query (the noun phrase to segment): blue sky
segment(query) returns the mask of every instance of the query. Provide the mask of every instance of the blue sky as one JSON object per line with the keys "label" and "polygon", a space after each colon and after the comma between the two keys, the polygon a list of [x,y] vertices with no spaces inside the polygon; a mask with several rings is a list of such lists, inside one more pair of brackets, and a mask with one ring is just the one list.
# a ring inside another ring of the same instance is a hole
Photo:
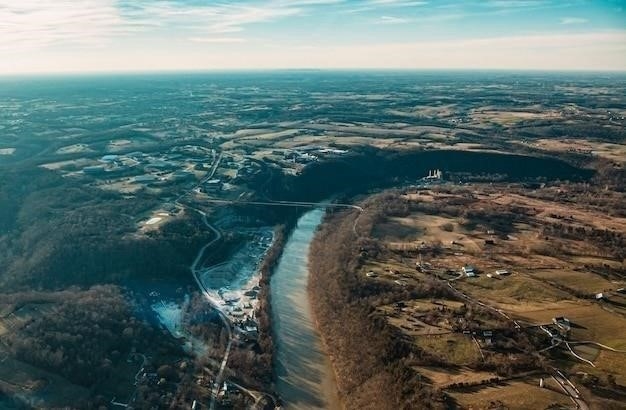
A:
{"label": "blue sky", "polygon": [[567,69],[626,70],[626,0],[491,0],[476,1],[350,0],[253,0],[231,1],[186,0],[0,0],[0,73],[231,69],[302,68],[374,68]]}

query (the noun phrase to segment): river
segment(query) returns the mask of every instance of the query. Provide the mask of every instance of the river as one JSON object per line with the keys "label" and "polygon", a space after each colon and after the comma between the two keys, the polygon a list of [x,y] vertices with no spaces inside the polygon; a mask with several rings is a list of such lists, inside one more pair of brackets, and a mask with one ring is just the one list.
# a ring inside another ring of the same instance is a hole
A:
{"label": "river", "polygon": [[335,377],[328,357],[324,352],[320,336],[313,319],[307,291],[308,271],[308,256],[309,246],[324,214],[324,210],[316,209],[306,213],[301,217],[286,244],[271,281],[272,320],[274,332],[276,367],[276,389],[287,409],[340,409]]}

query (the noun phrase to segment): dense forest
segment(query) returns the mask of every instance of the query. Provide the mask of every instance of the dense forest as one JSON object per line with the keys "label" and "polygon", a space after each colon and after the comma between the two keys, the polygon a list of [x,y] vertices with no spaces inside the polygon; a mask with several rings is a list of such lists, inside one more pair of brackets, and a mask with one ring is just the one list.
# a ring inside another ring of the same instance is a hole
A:
{"label": "dense forest", "polygon": [[[21,361],[59,375],[76,385],[84,387],[91,391],[96,402],[99,393],[103,393],[112,385],[125,383],[132,387],[134,370],[130,376],[119,370],[125,367],[130,354],[136,351],[151,355],[152,359],[143,365],[157,367],[162,360],[172,355],[180,357],[184,355],[178,342],[168,334],[144,321],[137,318],[133,302],[115,285],[98,285],[85,290],[74,288],[56,292],[24,292],[0,294],[0,302],[4,311],[23,318],[24,324],[3,336],[3,346],[12,356]],[[92,401],[71,403],[78,408],[98,408]]]}
{"label": "dense forest", "polygon": [[340,193],[354,195],[373,189],[399,185],[404,182],[415,183],[428,174],[429,169],[443,169],[446,179],[453,174],[460,173],[489,180],[508,181],[539,181],[554,180],[585,181],[589,179],[595,174],[594,170],[578,168],[563,160],[539,155],[518,155],[501,153],[453,150],[422,150],[402,151],[382,150],[370,147],[360,147],[348,155],[310,164],[298,175],[284,175],[278,180],[274,177],[273,183],[262,186],[263,194],[275,200],[319,201]]}
{"label": "dense forest", "polygon": [[116,282],[135,277],[188,277],[188,263],[210,235],[195,214],[186,214],[175,219],[160,230],[146,235],[135,235],[138,220],[157,204],[155,198],[139,195],[128,199],[119,194],[85,186],[81,182],[62,178],[49,171],[39,169],[26,172],[1,171],[0,184],[0,258],[0,283],[6,288],[16,289],[37,288],[59,289],[71,285],[89,286],[94,284]]}

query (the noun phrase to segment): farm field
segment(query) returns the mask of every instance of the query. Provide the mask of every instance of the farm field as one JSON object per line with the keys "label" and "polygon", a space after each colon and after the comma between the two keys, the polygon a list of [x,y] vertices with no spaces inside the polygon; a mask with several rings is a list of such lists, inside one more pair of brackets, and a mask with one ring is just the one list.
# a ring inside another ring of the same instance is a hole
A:
{"label": "farm field", "polygon": [[522,381],[505,382],[501,385],[485,387],[481,389],[468,392],[453,392],[451,395],[462,409],[475,410],[491,408],[500,404],[511,410],[542,409],[554,404],[570,407],[571,403],[566,395],[562,394],[556,382],[549,380],[546,383],[546,388],[538,388],[538,377]]}
{"label": "farm field", "polygon": [[[444,184],[373,196],[385,204],[371,208],[380,210],[370,230],[381,249],[374,258],[366,258],[359,272],[365,283],[403,287],[409,291],[427,286],[451,295],[444,297],[406,299],[377,309],[427,360],[413,368],[431,384],[447,391],[461,408],[475,409],[498,405],[513,409],[540,408],[571,403],[569,398],[551,377],[553,369],[560,369],[589,391],[588,400],[594,403],[612,399],[594,394],[587,373],[601,381],[613,377],[619,387],[626,381],[626,320],[623,313],[626,299],[621,292],[626,283],[620,245],[613,242],[623,240],[624,217],[599,218],[603,208],[588,205],[586,200],[562,200],[554,187],[530,191],[520,187],[507,187],[510,193],[502,194],[503,187],[476,184],[459,187]],[[522,376],[530,369],[545,372],[546,385],[540,389],[537,376],[502,382],[502,377]],[[367,204],[378,203],[371,198]]]}

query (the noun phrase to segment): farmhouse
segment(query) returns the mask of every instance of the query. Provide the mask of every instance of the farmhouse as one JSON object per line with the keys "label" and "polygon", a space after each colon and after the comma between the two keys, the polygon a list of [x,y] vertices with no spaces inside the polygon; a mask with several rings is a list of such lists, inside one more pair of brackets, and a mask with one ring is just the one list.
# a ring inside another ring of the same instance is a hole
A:
{"label": "farmhouse", "polygon": [[561,317],[553,317],[552,322],[560,328],[569,331],[571,328],[570,320],[563,316],[559,316]]}
{"label": "farmhouse", "polygon": [[465,275],[467,277],[472,277],[476,276],[476,271],[474,266],[470,265],[466,265],[462,267],[462,271]]}

